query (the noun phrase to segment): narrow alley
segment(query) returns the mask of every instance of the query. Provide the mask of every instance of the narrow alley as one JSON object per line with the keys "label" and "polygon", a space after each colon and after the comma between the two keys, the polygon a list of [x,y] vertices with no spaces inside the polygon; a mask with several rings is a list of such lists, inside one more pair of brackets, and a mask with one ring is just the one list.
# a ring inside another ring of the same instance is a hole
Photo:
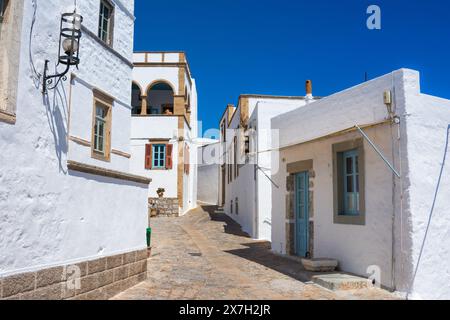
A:
{"label": "narrow alley", "polygon": [[220,299],[231,300],[250,300],[293,299],[297,300],[320,299],[396,299],[394,295],[376,288],[350,291],[330,291],[308,281],[310,274],[302,269],[300,263],[271,253],[267,242],[255,241],[242,232],[240,226],[224,214],[216,211],[216,207],[203,206],[180,218],[157,218],[153,220],[152,255],[148,264],[148,280],[112,298],[118,300],[138,300],[183,299],[212,300]]}

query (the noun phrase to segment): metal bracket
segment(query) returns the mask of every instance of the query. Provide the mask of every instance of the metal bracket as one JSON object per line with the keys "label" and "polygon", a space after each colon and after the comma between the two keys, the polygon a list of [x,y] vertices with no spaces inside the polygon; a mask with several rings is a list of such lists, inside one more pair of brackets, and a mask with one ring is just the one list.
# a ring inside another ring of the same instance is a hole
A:
{"label": "metal bracket", "polygon": [[377,147],[370,139],[361,128],[357,125],[354,126],[357,128],[357,129],[365,139],[372,147],[378,154],[389,167],[399,179],[401,176],[398,172],[394,167],[387,159]]}

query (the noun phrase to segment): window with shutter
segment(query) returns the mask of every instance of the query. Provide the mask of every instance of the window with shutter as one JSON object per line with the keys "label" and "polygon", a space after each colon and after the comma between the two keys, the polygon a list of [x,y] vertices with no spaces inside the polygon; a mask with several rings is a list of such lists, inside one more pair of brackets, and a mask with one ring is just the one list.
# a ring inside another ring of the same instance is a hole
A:
{"label": "window with shutter", "polygon": [[155,169],[165,169],[166,167],[166,144],[155,144],[151,146],[153,150],[152,163],[152,168]]}
{"label": "window with shutter", "polygon": [[145,147],[145,169],[150,170],[152,167],[152,146],[151,144],[147,144]]}
{"label": "window with shutter", "polygon": [[173,145],[169,144],[167,144],[166,151],[166,169],[170,170],[171,169],[173,168]]}

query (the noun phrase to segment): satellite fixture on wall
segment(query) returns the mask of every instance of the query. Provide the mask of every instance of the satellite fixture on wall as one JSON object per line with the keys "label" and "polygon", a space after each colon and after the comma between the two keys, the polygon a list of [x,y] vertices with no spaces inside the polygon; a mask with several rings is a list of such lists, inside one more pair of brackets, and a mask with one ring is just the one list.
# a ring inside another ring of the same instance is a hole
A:
{"label": "satellite fixture on wall", "polygon": [[[67,78],[66,74],[68,73],[71,66],[75,66],[78,68],[80,61],[79,54],[81,35],[82,37],[81,26],[83,17],[75,12],[71,13],[64,13],[61,17],[60,32],[59,45],[58,62],[57,66],[62,64],[67,66],[63,72],[52,75],[47,74],[48,70],[49,60],[45,61],[43,81],[43,93],[46,94],[48,89],[55,89],[61,80],[65,81]],[[54,84],[52,87],[48,86]]]}

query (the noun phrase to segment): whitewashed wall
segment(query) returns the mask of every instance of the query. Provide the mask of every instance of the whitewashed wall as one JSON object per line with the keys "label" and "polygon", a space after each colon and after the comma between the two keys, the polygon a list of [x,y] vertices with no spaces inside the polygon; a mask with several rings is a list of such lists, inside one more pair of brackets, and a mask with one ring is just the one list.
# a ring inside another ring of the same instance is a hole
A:
{"label": "whitewashed wall", "polygon": [[215,141],[211,140],[211,141],[202,146],[198,147],[198,153],[197,157],[198,161],[198,179],[197,183],[198,197],[198,201],[209,204],[215,205],[219,205],[219,172],[220,166],[217,162],[217,158],[213,158],[218,154],[219,148],[219,141]]}
{"label": "whitewashed wall", "polygon": [[145,93],[148,88],[148,86],[156,81],[163,80],[171,85],[174,91],[174,94],[177,94],[179,89],[178,80],[178,68],[176,67],[171,68],[167,67],[154,67],[150,68],[144,67],[136,67],[133,71],[133,80],[139,84],[144,92]]}
{"label": "whitewashed wall", "polygon": [[[449,274],[442,270],[447,270],[449,233],[450,224],[443,208],[448,206],[448,196],[449,190],[446,172],[448,168],[444,168],[441,188],[437,196],[434,215],[414,287],[412,281],[432,204],[444,154],[448,123],[450,122],[450,101],[420,94],[420,79],[417,71],[402,69],[331,96],[273,119],[272,127],[280,130],[279,144],[274,143],[273,148],[284,147],[350,128],[356,124],[363,125],[382,121],[387,118],[386,107],[383,102],[383,92],[390,89],[394,95],[394,111],[400,119],[400,127],[394,126],[393,130],[385,126],[365,130],[369,136],[400,172],[403,178],[392,180],[392,173],[365,142],[366,162],[366,225],[362,227],[333,224],[332,208],[331,143],[359,136],[355,133],[284,149],[280,153],[272,152],[272,161],[279,161],[282,170],[274,173],[273,178],[278,184],[285,183],[286,175],[285,163],[314,158],[315,183],[314,188],[314,206],[316,226],[314,242],[317,255],[339,259],[343,270],[366,275],[366,268],[371,265],[379,265],[382,271],[382,284],[392,287],[392,256],[394,257],[395,273],[394,287],[399,291],[412,293],[412,297],[423,298],[448,298],[450,294]],[[273,250],[284,253],[285,243],[285,185],[281,190],[272,192],[272,244]],[[392,214],[395,214],[394,239],[392,243]]]}
{"label": "whitewashed wall", "polygon": [[[17,115],[17,124],[11,125],[0,122],[0,218],[0,275],[10,274],[73,262],[145,248],[145,230],[147,223],[147,185],[138,184],[73,172],[67,170],[68,151],[69,117],[73,133],[90,139],[93,104],[85,85],[74,82],[75,92],[88,100],[74,98],[69,114],[69,81],[59,86],[57,91],[49,91],[48,100],[43,100],[40,86],[35,84],[32,63],[38,72],[42,72],[45,59],[49,58],[54,64],[58,49],[59,23],[60,15],[74,3],[68,0],[48,1],[37,1],[35,28],[30,40],[31,24],[34,10],[32,0],[25,3],[19,76]],[[97,87],[121,101],[113,106],[112,146],[126,151],[130,147],[124,142],[129,135],[131,117],[124,116],[129,110],[132,69],[130,64],[123,61],[132,57],[133,19],[133,1],[113,0],[116,4],[115,33],[115,45],[121,54],[122,59],[104,49],[96,40],[85,34],[81,43],[81,63],[77,76],[86,84]],[[96,0],[78,1],[87,28],[96,34],[100,3]],[[128,162],[113,157],[111,164],[95,162],[84,156],[87,150],[70,146],[70,158],[104,167],[128,172]]]}
{"label": "whitewashed wall", "polygon": [[[155,197],[157,188],[166,188],[165,198],[177,198],[178,134],[178,117],[152,116],[148,117],[133,117],[132,126],[132,161],[132,172],[143,174],[154,179],[149,189],[149,197]],[[197,148],[194,140],[198,137],[198,106],[196,85],[194,79],[189,79],[189,74],[185,73],[185,82],[191,105],[191,117],[190,124],[184,122],[185,142],[190,147],[190,160],[191,166],[189,174],[183,173],[183,203],[181,203],[181,215],[197,206]],[[172,66],[159,67],[152,65],[151,67],[135,67],[133,71],[133,79],[145,93],[150,84],[163,81],[171,85],[176,96],[179,91],[179,66]],[[144,164],[145,148],[145,142],[149,139],[170,139],[174,146],[173,157],[173,170],[145,170]],[[138,52],[133,55],[134,63],[175,63],[180,62],[180,53],[158,52]]]}
{"label": "whitewashed wall", "polygon": [[[271,240],[271,201],[271,187],[272,183],[266,176],[271,176],[271,162],[270,153],[260,152],[270,149],[271,145],[271,118],[278,115],[303,106],[305,105],[305,100],[300,98],[294,99],[286,99],[273,97],[249,97],[249,104],[250,122],[255,123],[257,131],[257,142],[258,164],[261,169],[257,171],[255,180],[255,171],[253,163],[240,168],[238,178],[233,180],[230,184],[226,183],[226,191],[225,212],[229,215],[241,225],[243,230],[256,239]],[[227,148],[231,147],[233,141],[234,135],[233,129],[238,127],[240,119],[240,109],[238,108],[227,131]],[[235,202],[238,198],[239,208],[239,214],[233,207],[233,213],[231,213],[231,201]]]}
{"label": "whitewashed wall", "polygon": [[[178,117],[174,116],[157,116],[155,117],[132,117],[131,144],[131,171],[136,174],[144,176],[152,179],[148,192],[148,197],[157,197],[156,191],[160,188],[166,189],[165,197],[172,198],[177,198],[177,184],[178,146]],[[148,138],[159,139],[167,139],[173,146],[173,168],[169,170],[145,170],[145,145],[149,143]]]}
{"label": "whitewashed wall", "polygon": [[[365,186],[366,224],[363,226],[335,224],[333,218],[334,210],[333,187],[333,167],[332,144],[347,141],[362,137],[356,132],[334,138],[290,148],[280,153],[280,157],[286,160],[281,165],[280,173],[274,175],[274,181],[281,189],[273,188],[273,224],[272,247],[274,251],[285,254],[286,244],[286,181],[287,175],[285,166],[289,163],[312,159],[315,174],[313,191],[314,225],[314,257],[319,258],[324,257],[337,259],[340,263],[340,269],[364,276],[369,266],[376,265],[381,268],[383,285],[390,286],[392,243],[392,173],[382,160],[367,143],[364,144],[365,158]],[[391,139],[389,125],[366,130],[367,134],[380,148],[390,161],[392,161]]]}
{"label": "whitewashed wall", "polygon": [[[418,74],[411,71],[405,77],[404,97],[406,104],[405,116],[406,128],[402,131],[403,139],[406,143],[403,152],[407,154],[408,161],[404,183],[407,188],[404,193],[406,199],[409,203],[406,207],[404,215],[403,229],[398,228],[399,232],[403,236],[398,245],[404,249],[397,271],[399,275],[399,289],[403,291],[411,290],[411,298],[422,299],[450,299],[450,269],[448,265],[450,258],[450,218],[448,211],[450,204],[450,171],[448,142],[449,136],[448,128],[450,124],[450,101],[420,93],[420,80]],[[426,229],[434,202],[434,208],[426,241],[424,242]],[[419,263],[418,257],[423,244],[423,254]],[[412,274],[417,269],[417,275],[413,284]],[[440,174],[442,179],[438,190],[437,188]],[[444,154],[446,154],[446,162],[444,163]],[[400,247],[397,252],[402,252]]]}

